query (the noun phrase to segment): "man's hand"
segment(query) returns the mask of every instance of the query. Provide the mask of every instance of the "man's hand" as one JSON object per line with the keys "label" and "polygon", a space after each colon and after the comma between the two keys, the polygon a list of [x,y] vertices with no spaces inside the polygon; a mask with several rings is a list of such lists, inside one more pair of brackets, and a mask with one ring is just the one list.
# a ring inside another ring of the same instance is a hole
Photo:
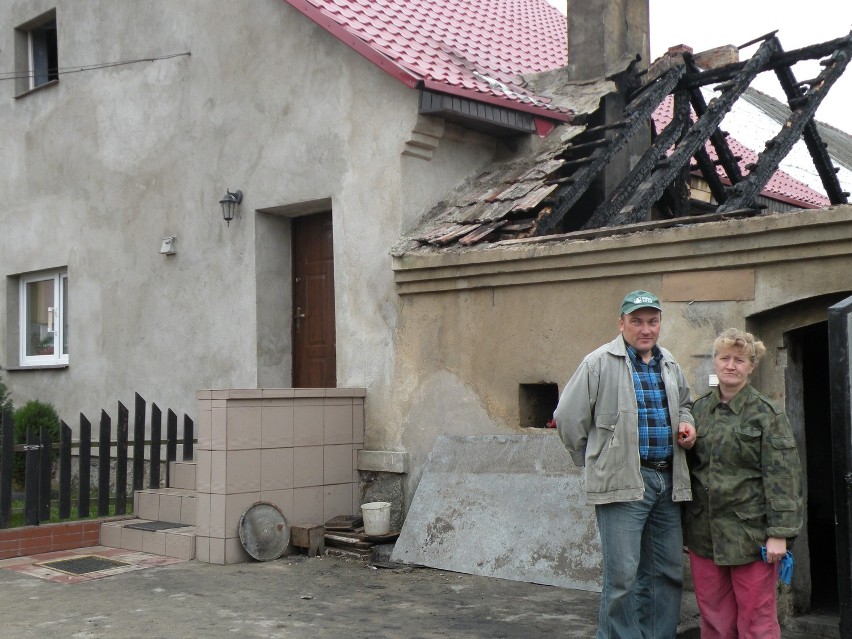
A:
{"label": "man's hand", "polygon": [[696,438],[696,431],[694,426],[687,422],[681,422],[678,426],[678,435],[677,440],[679,445],[683,448],[689,450],[694,446]]}

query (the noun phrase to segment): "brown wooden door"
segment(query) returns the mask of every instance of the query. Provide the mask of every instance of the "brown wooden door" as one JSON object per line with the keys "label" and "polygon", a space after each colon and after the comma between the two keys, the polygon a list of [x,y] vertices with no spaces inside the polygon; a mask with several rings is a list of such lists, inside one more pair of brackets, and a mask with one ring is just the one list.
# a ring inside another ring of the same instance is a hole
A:
{"label": "brown wooden door", "polygon": [[293,249],[293,370],[293,386],[297,388],[336,388],[336,354],[332,217],[331,212],[293,218],[292,225]]}

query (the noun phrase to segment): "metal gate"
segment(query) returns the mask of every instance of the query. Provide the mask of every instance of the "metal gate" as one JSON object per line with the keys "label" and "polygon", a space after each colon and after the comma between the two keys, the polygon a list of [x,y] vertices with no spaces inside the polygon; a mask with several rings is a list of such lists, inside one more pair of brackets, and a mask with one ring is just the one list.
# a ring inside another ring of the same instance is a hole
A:
{"label": "metal gate", "polygon": [[835,501],[836,548],[838,575],[838,587],[841,637],[852,637],[852,524],[850,502],[852,495],[852,428],[852,404],[850,384],[852,380],[850,354],[852,350],[852,296],[829,308],[829,358],[831,421],[831,432],[834,445],[832,455]]}

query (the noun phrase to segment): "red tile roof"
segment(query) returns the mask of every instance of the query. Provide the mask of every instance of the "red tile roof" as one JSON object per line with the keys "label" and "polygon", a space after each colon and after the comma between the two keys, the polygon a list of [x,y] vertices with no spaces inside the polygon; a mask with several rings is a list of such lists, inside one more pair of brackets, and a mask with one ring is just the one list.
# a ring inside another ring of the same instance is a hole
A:
{"label": "red tile roof", "polygon": [[[796,205],[805,208],[819,208],[831,205],[829,198],[779,169],[770,179],[760,195],[778,201]],[[741,171],[744,176],[750,172],[744,167],[757,162],[758,154],[740,143],[730,135],[727,141],[732,154],[741,158],[738,163]],[[661,131],[673,119],[673,98],[670,94],[656,110],[653,116],[656,130]],[[717,156],[711,143],[707,143],[706,148],[711,158],[715,161]],[[723,168],[719,166],[717,171],[724,182],[730,184]]]}
{"label": "red tile roof", "polygon": [[284,0],[289,4],[394,77],[411,86],[446,93],[560,120],[567,120],[566,111],[551,107],[549,98],[537,96],[523,87],[520,75],[555,69],[565,64],[567,59],[567,19],[545,0]]}
{"label": "red tile roof", "polygon": [[[567,19],[545,0],[284,0],[289,4],[385,71],[409,86],[450,94],[560,120],[569,119],[565,110],[550,106],[551,98],[538,96],[523,87],[521,75],[555,69],[564,65],[567,59]],[[828,198],[779,169],[761,194],[775,200],[813,207],[829,206]],[[734,155],[742,156],[740,163],[743,174],[748,174],[745,165],[756,161],[758,155],[730,137],[729,144]],[[670,121],[672,105],[670,95],[653,116],[659,130]],[[708,151],[715,160],[713,146],[708,144]]]}

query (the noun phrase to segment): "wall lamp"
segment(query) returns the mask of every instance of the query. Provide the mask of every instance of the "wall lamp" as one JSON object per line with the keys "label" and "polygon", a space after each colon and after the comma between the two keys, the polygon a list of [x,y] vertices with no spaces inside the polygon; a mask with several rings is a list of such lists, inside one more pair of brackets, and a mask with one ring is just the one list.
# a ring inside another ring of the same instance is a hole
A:
{"label": "wall lamp", "polygon": [[226,188],[226,195],[219,202],[222,208],[223,219],[224,219],[229,227],[229,222],[233,219],[237,206],[242,202],[243,195],[241,190],[237,190],[233,192]]}

